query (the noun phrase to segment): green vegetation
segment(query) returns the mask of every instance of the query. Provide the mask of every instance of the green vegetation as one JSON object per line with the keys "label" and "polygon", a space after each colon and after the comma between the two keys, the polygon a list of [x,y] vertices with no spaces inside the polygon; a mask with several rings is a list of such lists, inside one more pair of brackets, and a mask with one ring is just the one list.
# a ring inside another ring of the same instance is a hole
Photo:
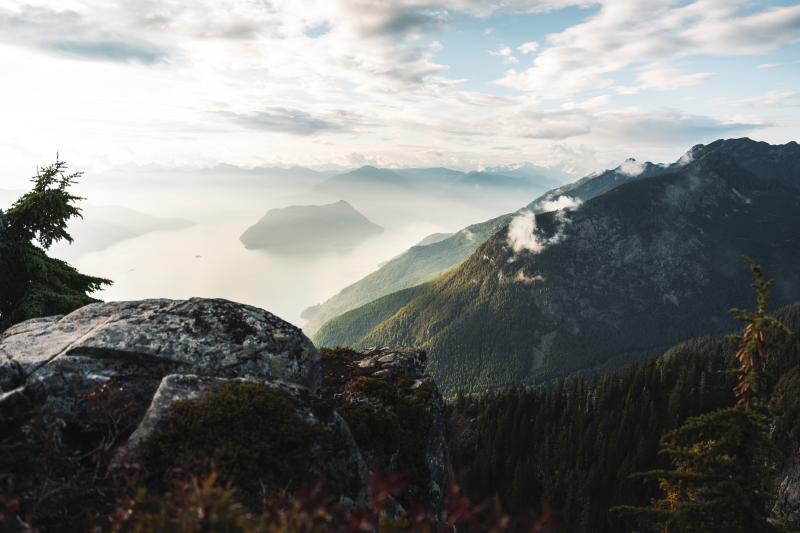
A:
{"label": "green vegetation", "polygon": [[430,245],[412,247],[401,255],[392,259],[378,269],[361,280],[345,288],[326,302],[307,310],[308,323],[303,328],[311,335],[315,335],[328,320],[387,295],[415,287],[428,281],[463,262],[487,239],[511,220],[512,215],[508,214],[470,226],[448,238]]}
{"label": "green vegetation", "polygon": [[243,494],[256,501],[266,493],[286,489],[293,490],[305,483],[312,482],[307,466],[313,444],[325,437],[326,429],[299,416],[289,394],[277,388],[255,383],[233,383],[224,385],[197,399],[175,401],[170,405],[164,428],[142,444],[147,466],[153,471],[167,473],[176,466],[196,472],[204,470],[211,459],[215,461],[221,480],[234,486]]}
{"label": "green vegetation", "polygon": [[716,410],[704,415],[690,418],[682,425],[663,437],[660,453],[670,458],[673,468],[645,472],[639,476],[658,480],[662,495],[646,507],[619,507],[617,511],[633,516],[643,524],[655,525],[660,532],[707,532],[732,533],[767,532],[776,529],[768,521],[767,505],[770,499],[774,473],[770,467],[774,459],[774,449],[768,437],[769,420],[763,408],[765,378],[763,372],[768,363],[768,358],[779,345],[780,334],[790,334],[788,328],[776,318],[767,314],[767,305],[772,281],[766,281],[760,268],[751,259],[746,258],[754,275],[757,303],[755,313],[735,308],[732,313],[747,324],[742,334],[733,339],[738,345],[735,390],[736,406]]}
{"label": "green vegetation", "polygon": [[[426,460],[426,446],[433,423],[433,417],[430,411],[432,389],[427,381],[420,384],[406,377],[398,377],[390,381],[361,375],[347,383],[346,389],[368,401],[342,402],[336,408],[347,422],[358,445],[367,459],[379,463],[371,465],[380,470],[393,470],[408,475],[408,485],[397,497],[405,507],[427,501],[430,482],[430,476]],[[393,461],[382,461],[388,457],[393,457]]]}
{"label": "green vegetation", "polygon": [[[749,273],[733,261],[745,252],[765,264],[782,283],[774,298],[780,306],[800,299],[795,269],[800,259],[800,197],[795,184],[753,174],[727,155],[711,154],[668,173],[629,183],[585,202],[580,208],[566,215],[571,222],[563,224],[553,212],[536,215],[536,232],[540,239],[560,238],[536,253],[515,253],[508,244],[507,231],[500,230],[457,267],[435,279],[405,304],[402,298],[387,297],[335,319],[324,327],[324,338],[356,346],[415,346],[428,352],[428,370],[448,397],[459,391],[476,393],[512,384],[523,385],[543,384],[568,375],[609,372],[657,354],[679,341],[701,335],[726,333],[736,326],[725,310],[749,301]],[[389,316],[363,336],[362,331],[385,316]],[[733,193],[732,189],[754,201],[747,203]]]}
{"label": "green vegetation", "polygon": [[41,169],[33,179],[34,187],[15,202],[7,212],[0,211],[0,272],[4,273],[0,279],[0,332],[14,324],[30,318],[67,313],[94,301],[89,294],[112,282],[106,279],[84,275],[65,262],[47,256],[46,251],[52,244],[61,240],[72,242],[72,238],[67,231],[67,224],[72,218],[81,216],[81,210],[75,204],[82,199],[68,191],[83,173],[67,174],[67,163],[58,160],[53,164]]}
{"label": "green vegetation", "polygon": [[388,295],[362,306],[347,312],[325,323],[313,337],[314,343],[319,346],[330,346],[349,345],[355,340],[363,338],[378,325],[388,319],[416,296],[431,288],[431,284],[427,283],[399,291]]}
{"label": "green vegetation", "polygon": [[[516,388],[474,397],[459,397],[450,408],[450,448],[455,471],[466,493],[478,501],[496,494],[509,510],[539,512],[550,507],[560,511],[566,531],[591,532],[640,531],[630,515],[609,515],[610,508],[621,505],[642,508],[665,498],[658,483],[644,483],[632,474],[649,471],[668,472],[674,465],[669,452],[659,453],[662,436],[666,447],[690,462],[686,468],[707,467],[704,475],[713,477],[729,468],[738,492],[726,493],[727,505],[738,505],[737,513],[764,511],[765,454],[774,447],[786,458],[794,454],[799,443],[798,422],[800,418],[800,304],[782,309],[777,316],[794,331],[789,337],[774,337],[768,363],[762,370],[762,394],[776,428],[766,443],[762,415],[735,410],[739,363],[735,356],[742,338],[701,338],[683,343],[667,351],[662,357],[629,367],[619,373],[562,380],[545,389]],[[711,447],[698,446],[698,456],[684,455],[697,444],[713,440]],[[730,520],[743,520],[742,514],[732,514]],[[718,524],[730,524],[722,516]],[[739,496],[738,504],[729,504]]]}
{"label": "green vegetation", "polygon": [[[379,269],[346,288],[327,301],[306,310],[303,317],[310,320],[303,329],[320,345],[332,345],[336,342],[350,346],[366,334],[360,331],[365,325],[365,313],[356,313],[342,320],[337,318],[351,310],[367,305],[373,312],[385,306],[387,310],[379,311],[383,321],[398,309],[398,298],[391,297],[376,306],[369,304],[383,297],[415,287],[430,281],[456,267],[468,258],[486,241],[510,222],[515,214],[509,213],[467,227],[447,238],[429,245],[418,244],[383,265]],[[605,193],[627,182],[654,175],[665,171],[661,166],[649,165],[640,176],[631,176],[610,170],[598,175],[590,175],[570,184],[549,191],[528,204],[527,208],[537,213],[543,211],[547,201],[565,195],[585,201]],[[480,177],[481,173],[474,173],[471,178]],[[354,327],[351,321],[358,323]]]}

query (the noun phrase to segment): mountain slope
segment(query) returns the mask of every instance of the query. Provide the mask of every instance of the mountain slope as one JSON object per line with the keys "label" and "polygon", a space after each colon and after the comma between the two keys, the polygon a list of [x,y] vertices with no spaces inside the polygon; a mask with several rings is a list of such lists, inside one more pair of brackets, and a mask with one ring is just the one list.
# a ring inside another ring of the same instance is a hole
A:
{"label": "mountain slope", "polygon": [[[430,245],[418,245],[387,262],[376,271],[346,288],[325,302],[306,310],[303,317],[309,320],[303,329],[308,335],[315,335],[323,324],[333,318],[397,290],[408,288],[430,280],[461,263],[491,236],[511,221],[513,212],[465,228],[448,238]],[[524,207],[537,213],[552,208],[550,203],[561,196],[567,195],[578,200],[585,201],[625,183],[664,172],[673,167],[666,167],[645,163],[640,174],[625,171],[623,166],[585,177],[573,183],[549,191]],[[326,340],[322,337],[313,339],[318,343]]]}
{"label": "mountain slope", "polygon": [[[480,389],[506,383],[525,382],[617,365],[651,354],[679,340],[696,335],[727,330],[732,324],[725,311],[732,306],[745,306],[751,298],[749,273],[740,260],[742,254],[754,257],[777,282],[773,297],[776,305],[800,299],[800,191],[789,176],[778,175],[769,168],[757,175],[740,166],[734,157],[718,149],[698,153],[691,164],[672,167],[669,172],[623,185],[591,200],[573,212],[546,213],[535,216],[536,237],[529,236],[527,243],[509,239],[509,231],[503,228],[456,269],[436,279],[429,290],[416,297],[364,337],[352,340],[357,345],[413,345],[429,349],[430,371],[446,389]],[[532,250],[513,251],[511,244],[526,244]],[[778,167],[792,166],[790,160],[781,160]]]}
{"label": "mountain slope", "polygon": [[413,299],[431,289],[433,283],[426,283],[391,293],[334,318],[324,324],[317,333],[315,337],[317,345],[330,347],[347,346],[351,344],[353,339],[359,339],[366,336],[377,326],[394,315],[397,310],[409,303]]}
{"label": "mountain slope", "polygon": [[332,204],[317,206],[294,206],[272,209],[255,224],[245,231],[239,239],[249,249],[271,249],[280,251],[330,249],[358,244],[367,238],[383,231],[381,227],[370,221],[344,200]]}
{"label": "mountain slope", "polygon": [[321,305],[307,309],[303,316],[310,320],[303,328],[307,335],[312,335],[327,321],[341,314],[395,291],[402,290],[426,282],[463,261],[487,238],[506,225],[511,220],[511,215],[504,215],[497,218],[471,226],[442,241],[433,244],[412,247],[407,251],[391,260],[369,275],[344,289]]}

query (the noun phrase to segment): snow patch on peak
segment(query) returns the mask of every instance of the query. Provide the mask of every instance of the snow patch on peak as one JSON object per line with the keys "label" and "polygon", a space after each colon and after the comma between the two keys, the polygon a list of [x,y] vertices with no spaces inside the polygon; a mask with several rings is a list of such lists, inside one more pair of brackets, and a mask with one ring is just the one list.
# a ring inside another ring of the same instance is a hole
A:
{"label": "snow patch on peak", "polygon": [[645,165],[639,162],[632,158],[629,158],[624,161],[616,170],[620,173],[630,177],[634,177],[640,175],[645,169]]}

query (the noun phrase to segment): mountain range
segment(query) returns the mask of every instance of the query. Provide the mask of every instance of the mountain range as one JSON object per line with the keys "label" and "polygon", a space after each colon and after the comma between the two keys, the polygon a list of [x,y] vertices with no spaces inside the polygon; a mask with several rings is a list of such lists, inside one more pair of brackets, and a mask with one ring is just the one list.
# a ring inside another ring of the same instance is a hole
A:
{"label": "mountain range", "polygon": [[[325,302],[307,309],[302,316],[308,321],[304,326],[305,333],[315,335],[326,321],[398,290],[410,288],[430,280],[459,264],[472,254],[482,243],[511,221],[515,213],[508,213],[489,220],[466,227],[451,236],[432,243],[421,242],[400,255],[384,263],[374,272],[345,288]],[[563,196],[568,196],[576,200],[585,201],[608,191],[622,184],[655,175],[680,166],[682,161],[666,166],[650,163],[638,164],[632,158],[616,168],[589,175],[572,183],[555,188],[540,196],[517,212],[526,209],[539,213],[551,208],[553,201]],[[317,339],[322,342],[332,341],[323,335]]]}
{"label": "mountain range", "polygon": [[614,170],[596,174],[547,194],[517,213],[496,219],[498,228],[470,255],[462,264],[424,284],[389,293],[324,324],[314,339],[320,345],[412,345],[429,350],[429,370],[446,391],[479,390],[507,384],[539,382],[561,376],[612,368],[655,354],[673,343],[696,335],[723,332],[733,327],[726,310],[751,303],[750,274],[740,257],[752,256],[776,282],[773,298],[775,305],[800,300],[800,172],[800,147],[795,143],[774,145],[736,138],[693,147],[675,164],[662,166],[628,161]]}
{"label": "mountain range", "polygon": [[315,186],[315,190],[341,195],[355,188],[385,189],[447,192],[451,194],[464,194],[479,189],[491,191],[508,189],[524,191],[534,188],[543,189],[559,184],[563,181],[563,173],[546,172],[536,173],[530,170],[509,169],[511,175],[495,170],[480,170],[464,172],[441,167],[433,168],[410,168],[388,169],[366,165],[359,168],[333,176]]}

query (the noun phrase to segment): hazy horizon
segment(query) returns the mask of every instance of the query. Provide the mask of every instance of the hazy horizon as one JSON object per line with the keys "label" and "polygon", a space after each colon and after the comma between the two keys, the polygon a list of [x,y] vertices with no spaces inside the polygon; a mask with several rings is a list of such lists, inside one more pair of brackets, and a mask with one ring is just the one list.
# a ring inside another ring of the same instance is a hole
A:
{"label": "hazy horizon", "polygon": [[[0,135],[0,189],[23,191],[36,168],[53,162],[57,151],[73,170],[86,171],[76,189],[90,207],[74,248],[60,244],[53,251],[83,271],[113,279],[115,284],[97,295],[102,298],[221,296],[261,305],[297,323],[301,309],[324,300],[433,232],[452,232],[524,206],[546,190],[632,158],[670,164],[693,145],[743,135],[777,144],[793,140],[800,120],[800,6],[791,1],[705,0],[406,0],[391,2],[364,0],[276,1],[244,0],[186,1],[8,0],[0,4],[0,63],[5,73],[0,109],[5,124]],[[343,200],[386,231],[348,250],[291,257],[245,250],[238,237],[272,208],[328,203]],[[524,164],[540,174],[517,188],[490,184],[436,185],[437,173],[394,189],[368,180],[327,188],[318,186],[328,176],[369,165],[381,168],[507,169]],[[192,226],[152,232],[163,223],[139,214],[194,222]],[[135,211],[116,213],[96,206],[118,206]],[[296,165],[324,173],[281,170]]]}

